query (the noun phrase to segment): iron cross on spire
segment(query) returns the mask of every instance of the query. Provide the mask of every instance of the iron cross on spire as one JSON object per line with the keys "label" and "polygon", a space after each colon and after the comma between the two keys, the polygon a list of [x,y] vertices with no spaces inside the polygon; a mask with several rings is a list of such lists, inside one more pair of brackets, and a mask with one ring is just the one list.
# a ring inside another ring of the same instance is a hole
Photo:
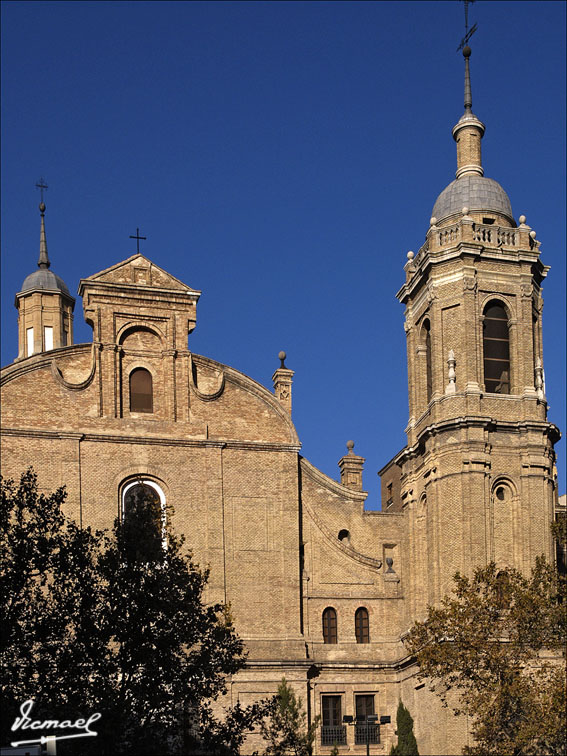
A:
{"label": "iron cross on spire", "polygon": [[460,45],[457,49],[457,52],[461,50],[466,46],[470,39],[477,29],[477,24],[473,25],[469,31],[468,24],[468,7],[469,3],[475,2],[475,0],[464,0],[465,24],[465,35],[461,41]]}
{"label": "iron cross on spire", "polygon": [[37,184],[36,182],[36,187],[40,189],[40,200],[43,205],[44,199],[44,195],[43,197],[44,190],[48,190],[48,186],[45,182],[44,178],[42,176]]}
{"label": "iron cross on spire", "polygon": [[136,239],[137,243],[137,252],[139,255],[140,251],[139,242],[141,240],[146,240],[146,237],[140,236],[139,233],[139,228],[137,228],[136,231],[136,235],[130,235],[129,238]]}

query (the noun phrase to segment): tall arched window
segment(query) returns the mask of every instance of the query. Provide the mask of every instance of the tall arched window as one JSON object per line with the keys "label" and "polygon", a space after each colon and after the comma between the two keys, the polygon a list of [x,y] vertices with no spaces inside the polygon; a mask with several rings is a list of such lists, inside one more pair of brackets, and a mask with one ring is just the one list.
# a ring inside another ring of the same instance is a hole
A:
{"label": "tall arched window", "polygon": [[369,617],[367,609],[365,607],[361,607],[356,610],[355,617],[355,627],[356,643],[369,643]]}
{"label": "tall arched window", "polygon": [[337,644],[337,615],[334,608],[329,607],[324,610],[322,617],[323,637],[325,644]]}
{"label": "tall arched window", "polygon": [[483,333],[484,379],[486,391],[491,393],[510,394],[510,359],[508,317],[504,306],[499,302],[491,302],[485,307],[484,314]]}
{"label": "tall arched window", "polygon": [[135,561],[151,562],[162,559],[164,547],[166,543],[165,522],[165,497],[160,487],[152,481],[140,479],[127,484],[124,488],[122,494],[122,521],[120,533],[121,545],[126,555]]}
{"label": "tall arched window", "polygon": [[152,413],[153,411],[153,398],[152,377],[150,372],[143,368],[136,368],[130,374],[129,384],[130,386],[130,411]]}
{"label": "tall arched window", "polygon": [[431,342],[431,328],[429,319],[425,319],[422,326],[422,340],[426,350],[426,388],[427,402],[431,401],[432,393],[432,365]]}

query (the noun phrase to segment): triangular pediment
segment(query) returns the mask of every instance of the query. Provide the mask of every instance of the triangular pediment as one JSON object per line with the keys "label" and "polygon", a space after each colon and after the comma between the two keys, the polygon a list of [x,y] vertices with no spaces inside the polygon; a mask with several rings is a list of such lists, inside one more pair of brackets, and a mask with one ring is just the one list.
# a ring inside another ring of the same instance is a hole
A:
{"label": "triangular pediment", "polygon": [[182,282],[158,266],[142,254],[137,254],[91,276],[81,280],[81,287],[85,284],[111,284],[141,287],[146,287],[179,291],[201,293]]}

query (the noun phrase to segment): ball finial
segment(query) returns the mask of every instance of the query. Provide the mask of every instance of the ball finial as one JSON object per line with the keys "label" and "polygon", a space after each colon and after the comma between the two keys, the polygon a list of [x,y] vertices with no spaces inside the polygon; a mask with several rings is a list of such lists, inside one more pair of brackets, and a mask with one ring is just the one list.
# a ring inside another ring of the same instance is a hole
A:
{"label": "ball finial", "polygon": [[348,440],[346,444],[346,446],[350,454],[353,450],[355,445],[353,440]]}
{"label": "ball finial", "polygon": [[282,350],[278,354],[278,359],[280,359],[281,363],[281,368],[285,368],[285,366],[284,362],[286,358],[286,352]]}
{"label": "ball finial", "polygon": [[463,56],[466,58],[470,57],[472,52],[470,46],[466,45],[465,46],[463,49]]}
{"label": "ball finial", "polygon": [[526,216],[524,215],[520,215],[519,217],[519,221],[522,225],[526,223]]}
{"label": "ball finial", "polygon": [[470,209],[466,206],[465,205],[462,209],[462,215],[464,216],[468,216],[469,210]]}
{"label": "ball finial", "polygon": [[537,231],[533,230],[529,232],[529,235],[534,241],[536,237],[536,232]]}
{"label": "ball finial", "polygon": [[434,216],[433,215],[430,219],[430,226],[435,226],[437,222],[437,218]]}
{"label": "ball finial", "polygon": [[408,261],[410,261],[414,259],[414,252],[410,250],[410,251],[407,252],[407,257]]}

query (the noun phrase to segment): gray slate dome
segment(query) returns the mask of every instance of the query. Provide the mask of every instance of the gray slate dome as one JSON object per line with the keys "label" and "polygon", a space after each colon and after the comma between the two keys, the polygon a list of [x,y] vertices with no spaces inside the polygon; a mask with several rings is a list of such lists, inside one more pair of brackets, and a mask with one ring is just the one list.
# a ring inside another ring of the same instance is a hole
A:
{"label": "gray slate dome", "polygon": [[67,296],[71,296],[67,287],[63,280],[51,271],[42,267],[26,277],[22,285],[21,292],[37,289],[53,291],[60,291]]}
{"label": "gray slate dome", "polygon": [[510,201],[506,193],[499,183],[494,180],[478,175],[463,175],[447,186],[438,197],[433,208],[432,215],[439,222],[454,214],[460,214],[463,207],[467,207],[471,211],[495,212],[505,216],[515,225]]}

